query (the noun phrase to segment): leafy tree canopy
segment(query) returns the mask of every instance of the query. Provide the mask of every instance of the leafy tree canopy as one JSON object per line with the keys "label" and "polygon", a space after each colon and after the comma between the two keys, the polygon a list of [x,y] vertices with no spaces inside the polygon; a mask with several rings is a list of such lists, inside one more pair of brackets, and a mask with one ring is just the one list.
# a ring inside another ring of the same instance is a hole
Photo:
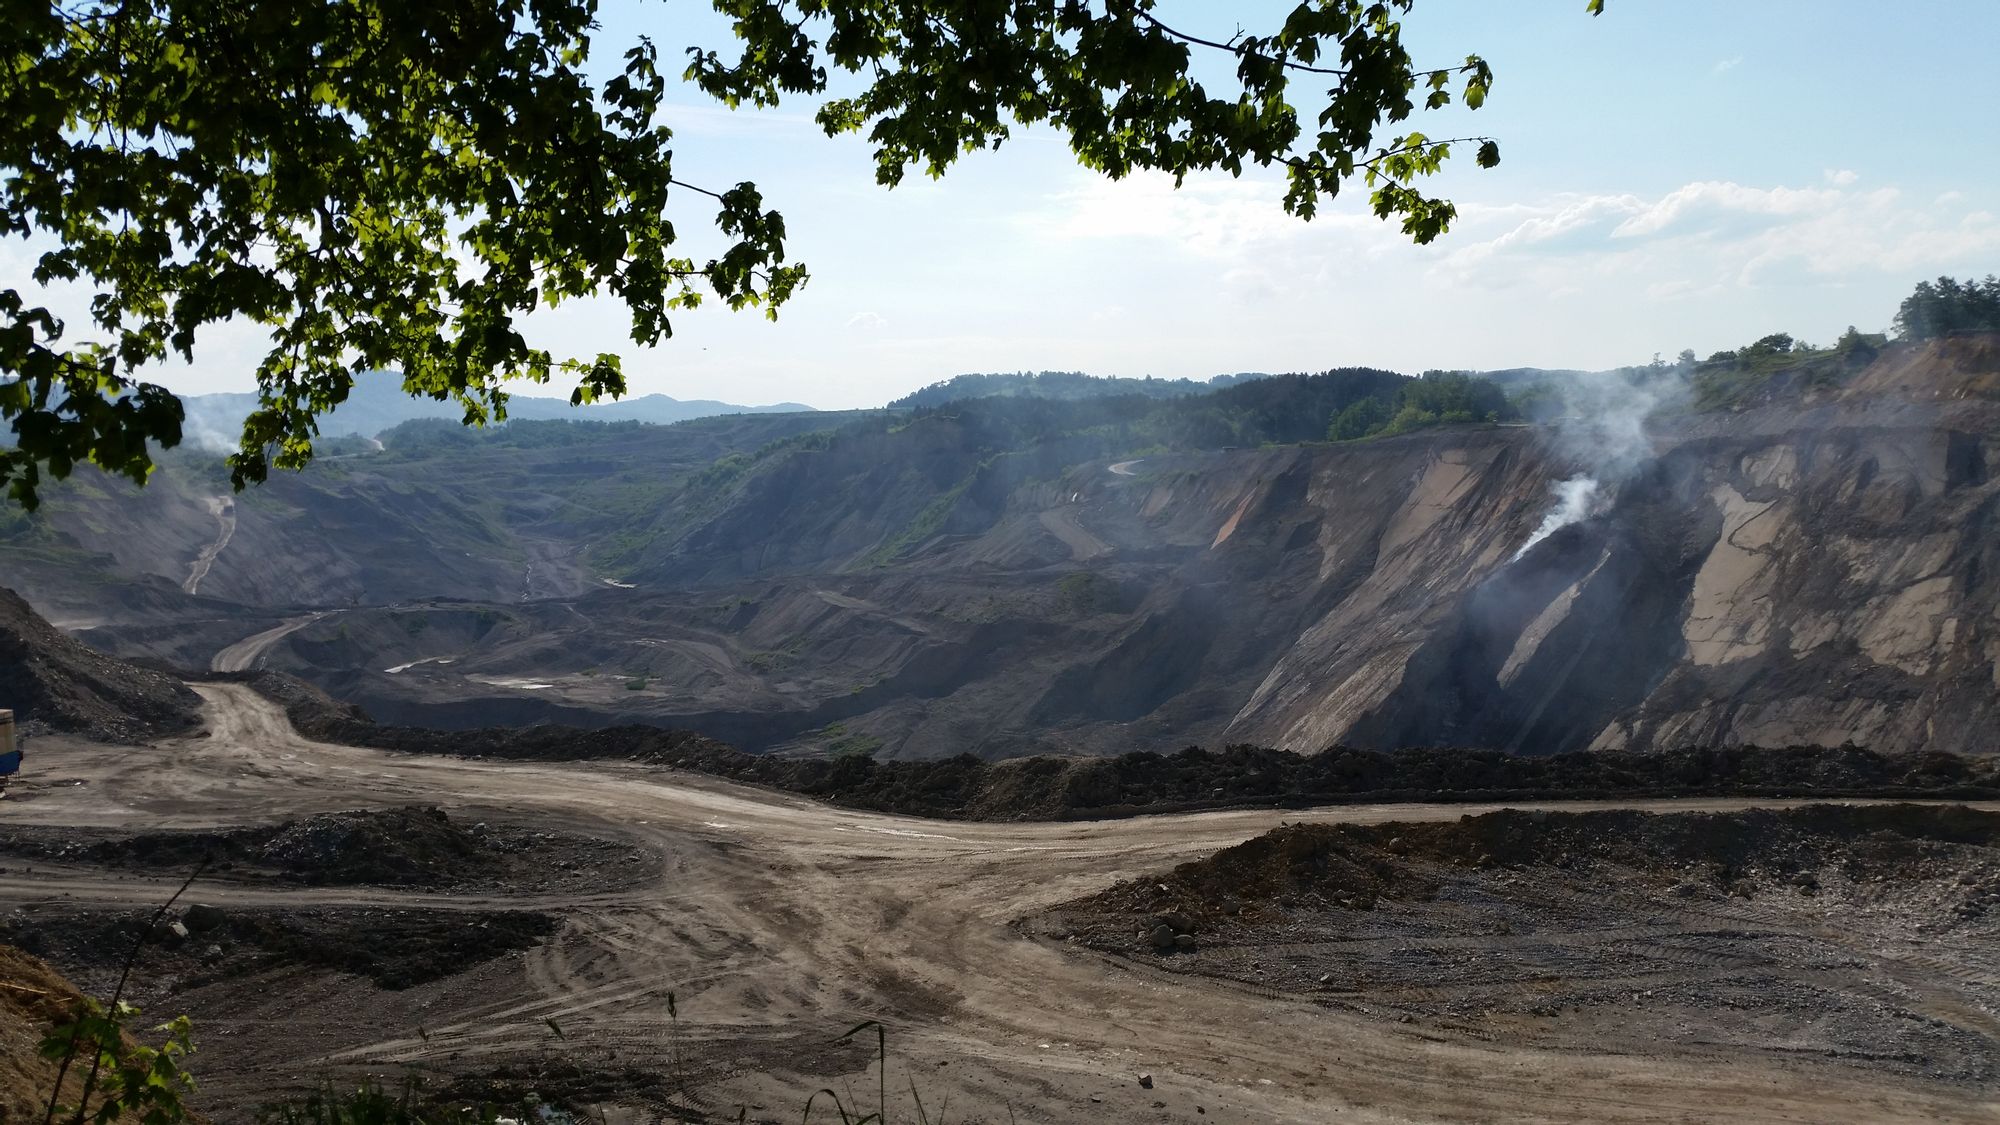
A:
{"label": "leafy tree canopy", "polygon": [[1266,376],[1262,373],[1240,373],[1219,375],[1201,383],[1187,378],[1171,379],[1093,376],[1082,372],[1043,371],[1008,373],[967,373],[929,385],[887,404],[890,409],[907,409],[940,405],[952,401],[984,397],[1028,395],[1041,398],[1067,400],[1135,395],[1151,398],[1165,398],[1196,395]]}
{"label": "leafy tree canopy", "polygon": [[[535,309],[596,292],[622,300],[640,346],[671,336],[670,314],[712,299],[773,314],[807,277],[787,255],[785,223],[751,183],[695,185],[676,176],[657,46],[631,43],[608,79],[592,68],[595,0],[266,0],[254,4],[185,0],[14,0],[0,26],[0,234],[38,238],[37,283],[74,283],[90,293],[94,332],[66,324],[22,289],[0,289],[0,414],[16,438],[0,455],[0,483],[29,507],[44,470],[59,478],[82,461],[143,481],[152,464],[148,444],[176,445],[183,420],[177,398],[139,373],[173,355],[191,360],[203,329],[234,318],[264,326],[274,343],[257,370],[261,398],[230,464],[237,488],[312,457],[315,415],[343,402],[358,371],[393,367],[409,392],[460,403],[468,423],[505,416],[504,380],[573,380],[575,403],[624,392],[618,355],[561,356],[528,344],[518,321]],[[832,72],[853,73],[860,92],[825,100],[817,116],[828,133],[864,132],[875,146],[880,181],[894,185],[912,168],[937,176],[967,150],[999,146],[1016,126],[1043,123],[1065,134],[1081,162],[1108,175],[1283,167],[1286,209],[1306,219],[1358,177],[1371,189],[1371,208],[1421,243],[1439,236],[1456,212],[1418,184],[1467,145],[1483,167],[1499,160],[1490,137],[1432,138],[1401,125],[1419,109],[1482,104],[1494,75],[1477,55],[1433,69],[1408,55],[1397,22],[1413,0],[1303,0],[1270,32],[1214,38],[1163,22],[1152,0],[713,0],[734,25],[737,50],[690,50],[685,76],[726,103],[764,105],[827,94]],[[702,261],[681,252],[677,223],[708,221],[727,247]],[[1236,79],[1219,91],[1195,77],[1198,50],[1232,56]]]}
{"label": "leafy tree canopy", "polygon": [[1911,296],[1902,302],[1894,322],[1897,334],[1904,339],[1919,341],[1960,332],[2000,332],[2000,276],[1988,275],[1984,280],[1970,279],[1962,282],[1954,278],[1941,276],[1934,282],[1919,282]]}
{"label": "leafy tree canopy", "polygon": [[1523,416],[1519,404],[1510,400],[1501,384],[1465,372],[1429,371],[1420,378],[1406,381],[1349,404],[1331,417],[1325,436],[1328,441],[1341,441],[1400,434],[1439,424],[1494,423],[1518,420]]}

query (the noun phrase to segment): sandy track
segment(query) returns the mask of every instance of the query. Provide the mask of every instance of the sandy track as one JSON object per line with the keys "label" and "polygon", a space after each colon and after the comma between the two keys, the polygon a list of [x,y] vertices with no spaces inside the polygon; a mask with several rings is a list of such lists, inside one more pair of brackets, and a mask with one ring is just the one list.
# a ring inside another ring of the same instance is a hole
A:
{"label": "sandy track", "polygon": [[237,524],[234,496],[208,498],[206,504],[218,523],[217,537],[201,549],[190,565],[189,577],[183,583],[184,592],[191,595],[198,594],[200,585],[212,568],[214,563],[233,537]]}
{"label": "sandy track", "polygon": [[[381,1070],[412,1064],[462,1070],[527,1058],[552,1047],[546,1019],[564,1028],[562,1050],[581,1057],[660,1053],[670,989],[692,1040],[770,1045],[709,1094],[721,1106],[745,1101],[794,1119],[806,1093],[835,1076],[787,1071],[787,1042],[879,1016],[892,1027],[892,1085],[903,1087],[906,1065],[932,1108],[948,1097],[958,1120],[1084,1121],[1850,1121],[1995,1119],[1970,1093],[1821,1062],[1660,1055],[1612,1056],[1519,1049],[1323,1008],[1237,985],[1170,975],[1021,936],[1005,923],[1040,907],[1237,842],[1282,821],[1454,818],[1479,808],[1421,805],[1208,813],[1077,824],[958,824],[858,813],[688,775],[617,764],[504,764],[412,757],[314,743],[297,736],[278,709],[239,685],[203,685],[211,735],[149,750],[87,748],[49,766],[26,799],[0,811],[20,823],[196,828],[397,802],[505,809],[548,828],[625,835],[670,857],[658,885],[602,894],[475,896],[354,889],[203,888],[210,902],[551,908],[567,919],[564,933],[507,970],[423,994],[421,1015],[406,1014],[381,993],[300,989],[250,1010],[203,1014],[201,1025],[224,1037],[283,1018],[299,1031],[257,1054],[215,1052],[255,1071],[209,1076],[211,1090],[284,1081],[327,1061]],[[166,883],[71,869],[0,873],[0,902],[157,902]],[[1649,803],[1659,809],[1738,808],[1748,802],[1682,800]],[[341,1033],[309,1033],[317,1021],[342,1024]]]}
{"label": "sandy track", "polygon": [[323,611],[288,620],[277,626],[247,637],[220,650],[211,660],[211,670],[221,672],[241,672],[251,670],[258,659],[282,638],[317,621],[327,614]]}
{"label": "sandy track", "polygon": [[1086,561],[1110,553],[1114,548],[1081,525],[1073,511],[1066,507],[1041,511],[1038,516],[1042,526],[1069,548],[1075,561]]}

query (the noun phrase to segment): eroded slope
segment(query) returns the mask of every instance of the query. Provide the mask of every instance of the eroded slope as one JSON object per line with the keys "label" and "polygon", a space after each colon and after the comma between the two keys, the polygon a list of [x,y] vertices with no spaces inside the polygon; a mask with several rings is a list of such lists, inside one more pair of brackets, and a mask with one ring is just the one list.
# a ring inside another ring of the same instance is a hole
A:
{"label": "eroded slope", "polygon": [[2000,1078],[1992,1057],[2000,968],[1991,951],[2000,891],[2000,816],[1963,808],[1908,805],[1714,813],[1497,812],[1439,824],[1291,825],[1198,861],[1061,906],[1028,922],[1029,929],[1181,972],[1221,978],[1340,1009],[1516,1044],[1630,1054],[1811,1059],[1989,1088]]}
{"label": "eroded slope", "polygon": [[19,722],[43,729],[84,734],[104,740],[133,742],[190,729],[197,724],[198,699],[175,677],[108,657],[53,628],[13,592],[0,587],[0,704],[14,711]]}
{"label": "eroded slope", "polygon": [[[356,459],[313,481],[297,521],[259,529],[247,499],[199,586],[118,600],[119,620],[89,635],[111,650],[193,665],[290,670],[392,722],[460,727],[556,720],[583,726],[639,721],[687,728],[749,748],[908,757],[1119,752],[1241,740],[1285,749],[1473,746],[1531,755],[1579,749],[1855,742],[1875,749],[1988,751],[2000,676],[2000,596],[1992,534],[2000,346],[1974,337],[1890,348],[1843,386],[1792,388],[1733,411],[1659,416],[1612,465],[1550,427],[1452,426],[1378,441],[1132,454],[1116,426],[1041,429],[1061,404],[877,418],[749,446],[748,431],[622,431],[522,430],[502,445]],[[1595,502],[1523,551],[1578,480]],[[190,535],[153,574],[194,576],[205,549]],[[247,581],[259,606],[233,621],[212,596]],[[190,501],[184,515],[219,536],[219,515]],[[790,422],[732,421],[764,438]]]}

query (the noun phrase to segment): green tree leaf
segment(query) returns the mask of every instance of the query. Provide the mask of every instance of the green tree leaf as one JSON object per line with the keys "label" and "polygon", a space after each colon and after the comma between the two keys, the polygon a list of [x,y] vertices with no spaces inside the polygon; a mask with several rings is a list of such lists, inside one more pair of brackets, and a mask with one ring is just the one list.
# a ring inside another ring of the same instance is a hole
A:
{"label": "green tree leaf", "polygon": [[[521,318],[585,295],[605,294],[625,305],[634,345],[657,346],[672,336],[671,314],[712,301],[774,317],[809,277],[788,255],[786,224],[753,183],[698,186],[677,175],[657,49],[647,38],[626,46],[616,75],[592,80],[595,0],[450,0],[388,5],[352,0],[297,6],[164,0],[25,1],[0,26],[0,233],[51,240],[34,280],[81,283],[94,293],[90,331],[78,333],[16,289],[0,290],[0,415],[15,437],[0,453],[0,483],[16,503],[33,507],[39,483],[87,462],[143,483],[155,448],[178,444],[184,416],[177,398],[139,373],[172,357],[190,361],[209,327],[229,320],[262,326],[273,343],[255,371],[260,395],[229,464],[238,489],[312,458],[317,416],[341,404],[361,371],[394,369],[408,393],[458,404],[468,425],[506,418],[507,385],[565,380],[574,404],[624,393],[618,355],[564,356],[527,343]],[[1416,188],[1467,141],[1490,168],[1498,147],[1486,137],[1381,139],[1421,108],[1484,104],[1494,76],[1479,56],[1445,68],[1421,68],[1402,44],[1400,19],[1414,0],[1301,0],[1268,32],[1220,37],[1162,22],[1150,3],[1048,3],[713,0],[735,34],[735,49],[687,48],[684,76],[728,106],[829,94],[835,73],[853,75],[816,115],[826,133],[865,135],[882,184],[943,173],[967,152],[1001,147],[1021,125],[1060,131],[1082,164],[1106,175],[1283,169],[1285,210],[1307,220],[1360,176],[1373,211],[1422,244],[1448,231],[1456,209]],[[721,248],[706,260],[679,253],[680,224],[712,223]],[[1196,57],[1226,53],[1234,79],[1212,89]]]}

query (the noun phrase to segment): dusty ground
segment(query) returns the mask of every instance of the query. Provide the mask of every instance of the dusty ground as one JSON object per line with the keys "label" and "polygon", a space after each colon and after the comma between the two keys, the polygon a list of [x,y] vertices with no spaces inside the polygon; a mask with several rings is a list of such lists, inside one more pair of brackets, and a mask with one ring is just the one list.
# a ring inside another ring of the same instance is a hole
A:
{"label": "dusty ground", "polygon": [[660,855],[627,841],[546,831],[514,822],[518,816],[506,809],[464,809],[456,819],[437,807],[407,807],[325,813],[275,824],[222,829],[122,832],[91,827],[0,824],[0,861],[23,865],[58,863],[139,871],[190,870],[201,861],[203,883],[276,880],[310,884],[400,886],[416,888],[496,891],[606,889],[652,881],[658,874]]}
{"label": "dusty ground", "polygon": [[1290,826],[1206,859],[1066,904],[1026,922],[1024,928],[1176,971],[1204,975],[1353,1012],[1500,1042],[1645,1055],[1665,1047],[1688,1057],[1819,1057],[1990,1092],[2000,1089],[2000,921],[2000,815],[1953,806],[1879,805],[1712,813],[1493,813],[1443,825]]}
{"label": "dusty ground", "polygon": [[[394,1077],[413,1069],[470,1090],[526,1083],[613,1107],[612,1119],[637,1119],[684,1087],[720,1117],[795,1121],[810,1091],[829,1085],[873,1108],[875,1076],[862,1049],[830,1042],[855,1022],[879,1016],[889,1027],[891,1112],[911,1119],[910,1084],[954,1121],[1847,1121],[1995,1119],[1994,1083],[1969,1065],[1930,1071],[1871,1058],[1664,1040],[1638,1043],[1509,1035],[1452,1014],[1453,993],[1480,995],[1478,982],[1438,973],[1431,1007],[1319,1003],[1314,995],[1190,976],[1020,932],[1011,921],[1235,844],[1288,822],[1456,821],[1468,806],[1356,806],[1312,812],[1240,811],[1069,824],[944,824],[843,810],[670,771],[624,764],[510,764],[416,757],[310,743],[294,734],[275,707],[236,685],[204,685],[211,735],[143,750],[72,745],[0,802],[0,823],[132,831],[203,830],[378,806],[507,809],[519,826],[610,841],[660,858],[655,877],[537,890],[315,885],[239,879],[200,886],[200,900],[234,914],[364,911],[455,912],[470,926],[500,910],[554,915],[562,926],[549,940],[397,991],[308,963],[188,986],[154,1001],[153,1014],[185,1009],[196,1016],[204,1102],[223,1121],[334,1066]],[[38,913],[136,909],[171,894],[173,870],[146,875],[80,863],[10,860],[0,875],[0,910]],[[1669,930],[1737,906],[1667,897],[1658,906]],[[1934,957],[1936,976],[1986,987],[1977,964]],[[1742,804],[1679,800],[1648,809],[1712,809]],[[1991,1014],[1970,1010],[1954,1018],[1974,1030]]]}

